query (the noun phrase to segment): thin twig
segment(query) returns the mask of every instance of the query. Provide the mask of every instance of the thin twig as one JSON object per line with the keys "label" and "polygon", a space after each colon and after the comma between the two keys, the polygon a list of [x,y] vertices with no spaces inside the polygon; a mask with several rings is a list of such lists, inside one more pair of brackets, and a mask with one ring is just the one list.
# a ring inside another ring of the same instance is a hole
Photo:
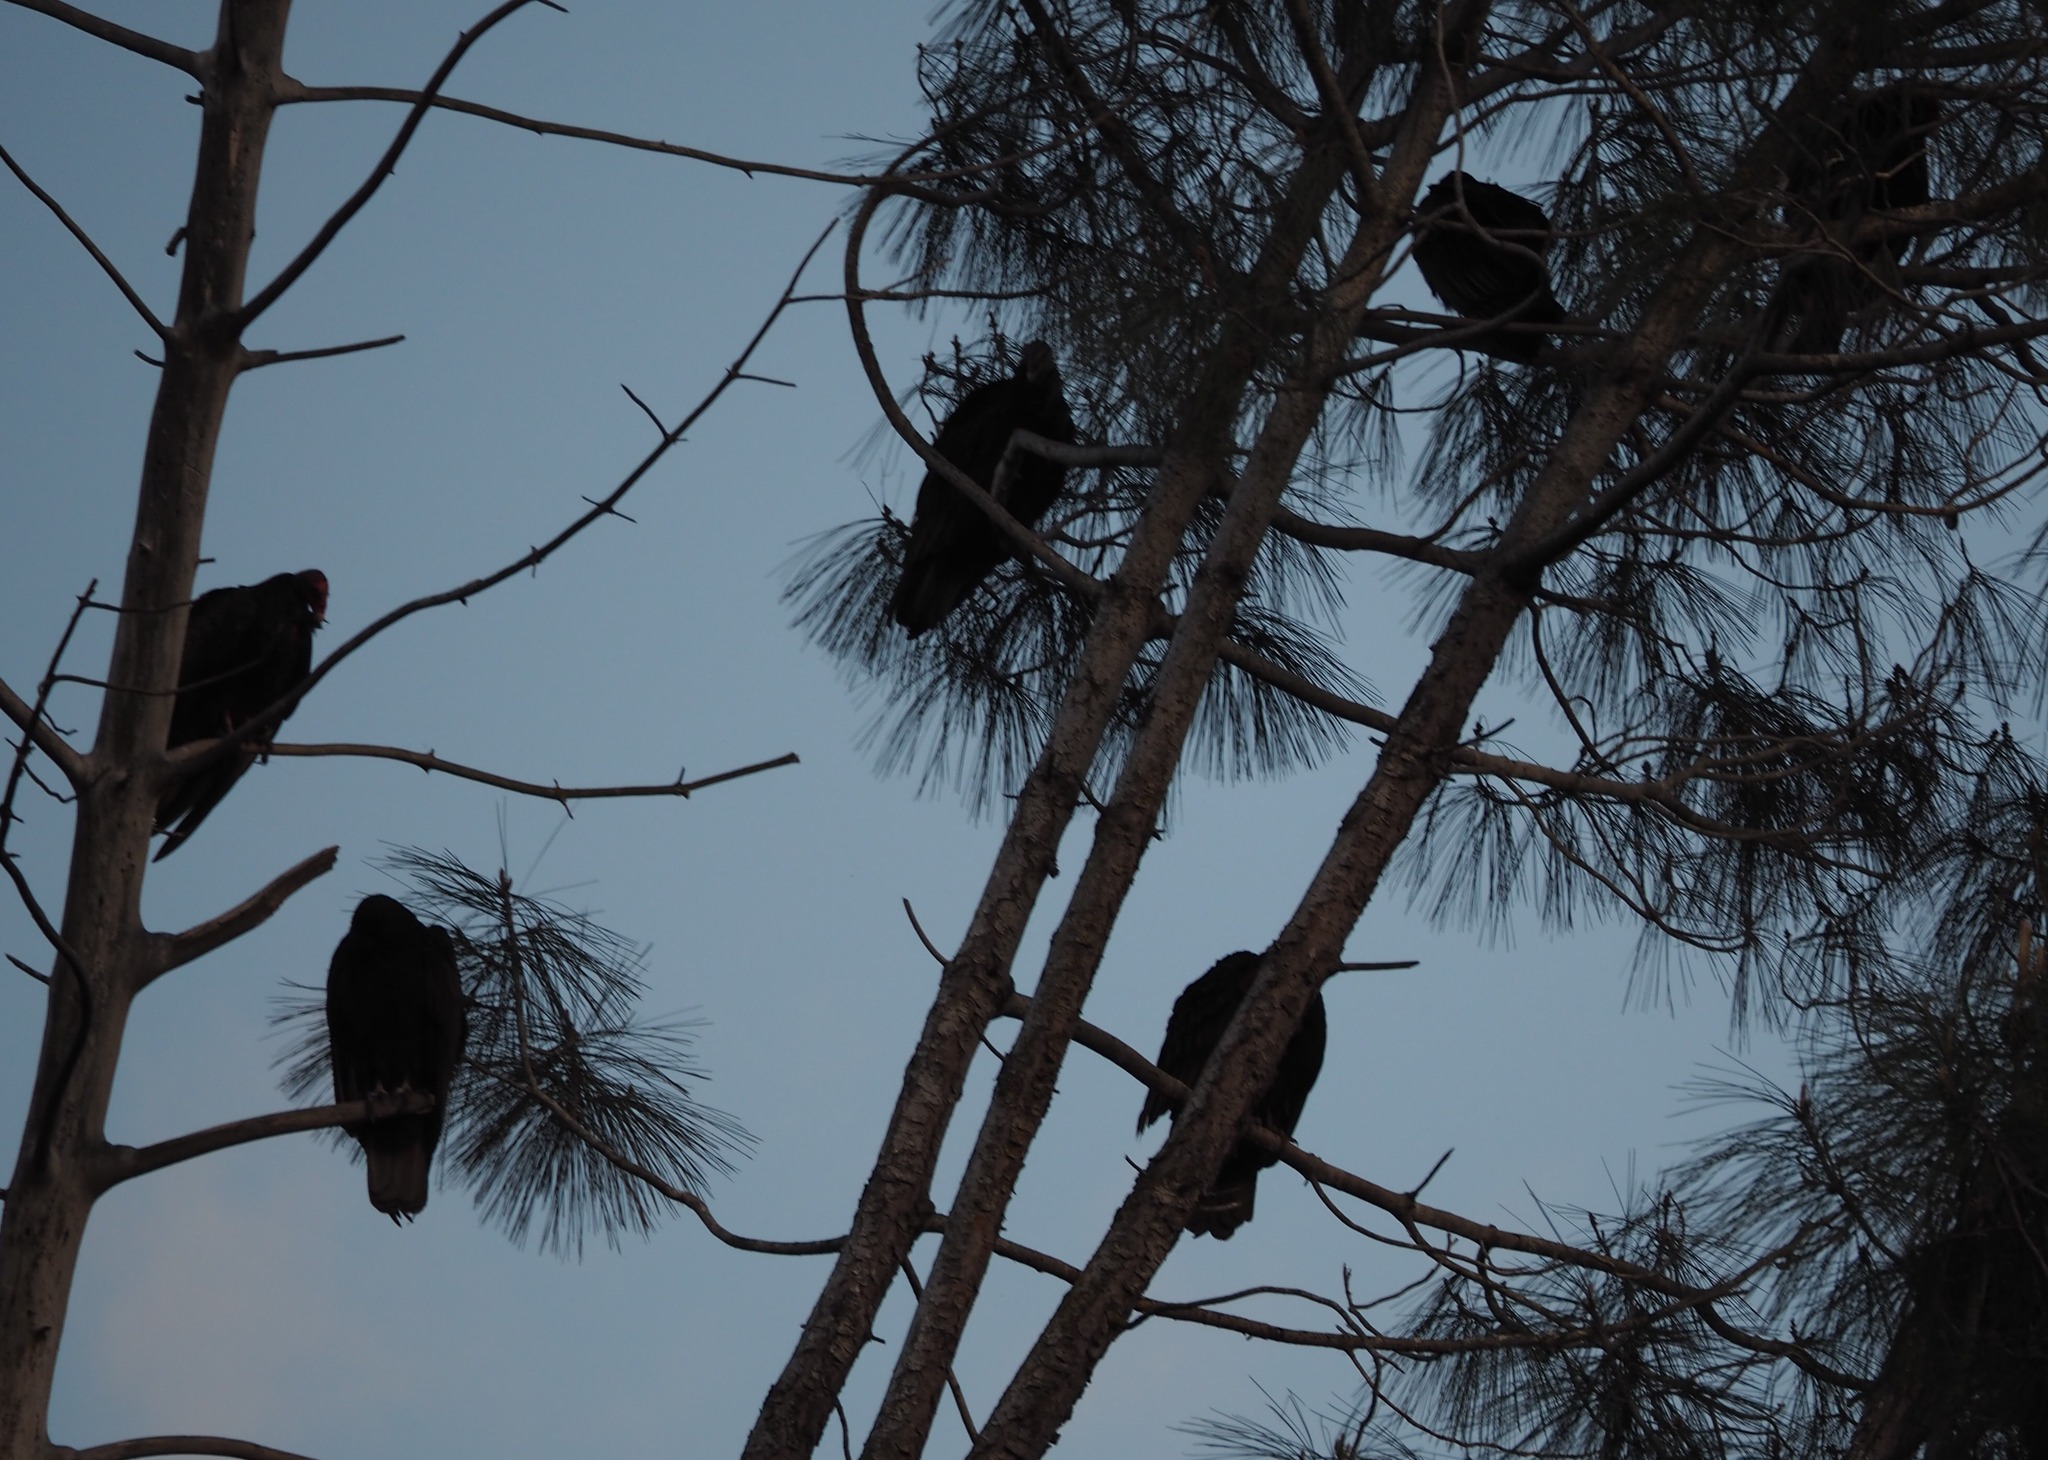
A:
{"label": "thin twig", "polygon": [[571,787],[522,781],[447,760],[430,751],[422,752],[371,744],[325,743],[317,744],[273,744],[268,753],[274,756],[313,758],[335,756],[391,760],[418,767],[426,773],[439,772],[521,794],[562,803],[565,807],[572,800],[667,796],[689,797],[693,792],[714,785],[801,762],[795,752],[700,778],[647,785]]}
{"label": "thin twig", "polygon": [[[697,161],[754,176],[772,176],[851,187],[868,187],[884,184],[915,195],[937,198],[930,186],[986,178],[1021,160],[1051,152],[1070,138],[1065,132],[1013,154],[966,166],[920,172],[846,173],[736,157],[662,140],[545,120],[450,96],[382,86],[310,86],[286,77],[275,95],[279,104],[361,101],[381,101],[414,106],[424,105],[510,126],[540,136],[561,136]],[[956,297],[977,298],[1034,297],[953,290]],[[925,137],[907,155],[925,150],[934,137]],[[802,296],[798,303],[840,296]],[[953,205],[964,205],[970,198],[946,198]],[[933,297],[950,297],[934,290]]]}
{"label": "thin twig", "polygon": [[6,954],[6,960],[20,971],[46,985],[50,984],[50,976],[36,969],[19,958],[11,954]]}
{"label": "thin twig", "polygon": [[[14,806],[20,782],[27,770],[31,747],[38,743],[31,731],[46,724],[48,698],[56,682],[62,659],[97,586],[96,577],[78,598],[73,611],[51,655],[44,675],[39,683],[34,705],[27,707],[23,738],[15,747],[15,754],[0,802],[0,851],[4,851],[12,826],[17,819]],[[56,727],[51,723],[49,733],[54,736]]]}
{"label": "thin twig", "polygon": [[0,160],[36,198],[48,208],[89,254],[158,337],[165,340],[170,339],[170,331],[154,314],[114,264],[54,198],[37,184],[4,148],[0,146]]}
{"label": "thin twig", "polygon": [[292,351],[262,350],[244,352],[241,358],[241,368],[246,371],[277,364],[334,357],[391,346],[404,341],[407,336],[401,334],[348,344]]}
{"label": "thin twig", "polygon": [[[946,1382],[963,1425],[971,1442],[979,1442],[979,1431],[973,1419],[962,1389],[950,1364],[946,1368]],[[923,1286],[907,1254],[901,1264],[901,1269],[915,1299],[921,1302],[923,1297]]]}
{"label": "thin twig", "polygon": [[76,787],[85,776],[86,766],[85,757],[75,750],[4,681],[0,679],[0,710],[33,740],[37,748],[50,758]]}
{"label": "thin twig", "polygon": [[927,951],[943,969],[952,961],[940,951],[922,927],[908,898],[904,897],[901,902],[916,935]]}

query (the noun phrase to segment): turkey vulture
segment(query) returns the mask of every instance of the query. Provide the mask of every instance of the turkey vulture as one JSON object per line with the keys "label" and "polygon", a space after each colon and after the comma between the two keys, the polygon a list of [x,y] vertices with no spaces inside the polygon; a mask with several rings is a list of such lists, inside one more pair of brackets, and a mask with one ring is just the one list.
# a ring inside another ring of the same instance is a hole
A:
{"label": "turkey vulture", "polygon": [[[396,1222],[415,1216],[427,1204],[429,1171],[443,1124],[451,1085],[466,1039],[466,1021],[453,944],[446,929],[422,924],[407,908],[389,896],[371,895],[359,904],[330,964],[325,1004],[336,1102],[370,1101],[371,1117],[343,1128],[362,1145],[367,1159],[369,1200]],[[406,1092],[432,1096],[434,1108],[420,1113],[376,1113],[379,1105]]]}
{"label": "turkey vulture", "polygon": [[[1413,257],[1431,291],[1454,313],[1473,319],[1507,318],[1514,323],[1541,325],[1560,324],[1566,315],[1551,291],[1548,269],[1543,260],[1554,236],[1550,220],[1539,206],[1504,188],[1455,171],[1438,180],[1424,195],[1418,209]],[[1536,359],[1545,338],[1544,334],[1504,327],[1480,335],[1474,347],[1525,364]]]}
{"label": "turkey vulture", "polygon": [[[1184,990],[1174,1004],[1156,1063],[1160,1069],[1193,1087],[1236,1011],[1254,983],[1261,961],[1259,954],[1241,950],[1226,956]],[[1323,1062],[1327,1032],[1325,1005],[1319,990],[1286,1048],[1270,1086],[1251,1108],[1251,1118],[1284,1135],[1291,1136]],[[1189,1233],[1226,1239],[1253,1216],[1257,1174],[1278,1159],[1249,1141],[1241,1141],[1231,1152],[1186,1224]],[[1147,1095],[1136,1128],[1141,1132],[1163,1115],[1175,1114],[1172,1103],[1155,1091]]]}
{"label": "turkey vulture", "polygon": [[[891,616],[914,638],[937,625],[967,598],[992,570],[1012,556],[1012,544],[1006,535],[948,481],[928,470],[920,487],[902,574],[890,604]],[[934,450],[986,489],[992,490],[997,469],[1014,430],[1023,429],[1066,444],[1074,442],[1074,427],[1063,396],[1057,365],[1049,345],[1035,340],[1023,346],[1015,376],[978,387],[965,396],[936,435]],[[1000,502],[1025,526],[1033,526],[1060,494],[1066,467],[1029,453],[1020,453]]]}
{"label": "turkey vulture", "polygon": [[1830,354],[1838,351],[1852,315],[1888,297],[1884,278],[1894,274],[1911,241],[1901,234],[1856,245],[1848,257],[1827,236],[1854,228],[1867,215],[1923,205],[1931,195],[1926,140],[1939,119],[1939,102],[1923,93],[1892,93],[1862,98],[1841,120],[1830,126],[1787,173],[1787,190],[1795,202],[1788,211],[1791,222],[1817,223],[1822,231],[1814,252],[1794,257],[1784,268],[1778,304],[1779,337],[1790,354]]}
{"label": "turkey vulture", "polygon": [[[324,619],[329,583],[319,570],[279,574],[260,583],[212,590],[195,600],[190,610],[167,749],[227,735],[290,693],[310,671],[312,635]],[[155,857],[159,861],[181,846],[276,736],[274,725],[237,748],[229,757],[184,777],[160,794],[155,829],[170,833]]]}

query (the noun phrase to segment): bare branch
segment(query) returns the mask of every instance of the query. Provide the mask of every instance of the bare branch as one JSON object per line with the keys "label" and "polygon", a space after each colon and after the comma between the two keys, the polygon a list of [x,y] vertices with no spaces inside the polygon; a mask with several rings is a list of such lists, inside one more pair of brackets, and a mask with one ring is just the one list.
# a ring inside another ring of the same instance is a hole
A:
{"label": "bare branch", "polygon": [[[81,759],[61,737],[47,715],[48,699],[58,680],[62,659],[86,609],[90,605],[98,583],[96,577],[79,597],[65,627],[53,649],[32,705],[23,706],[4,682],[0,682],[0,705],[23,729],[23,739],[14,746],[16,752],[0,800],[0,849],[4,849],[14,821],[18,820],[14,807],[22,778],[29,773],[30,749],[49,740],[62,750],[64,756],[52,755],[77,790],[83,775]],[[33,777],[38,785],[50,790],[38,777]]]}
{"label": "bare branch", "polygon": [[[97,1190],[102,1192],[124,1182],[212,1152],[276,1136],[337,1127],[370,1119],[371,1113],[368,1101],[353,1101],[331,1105],[277,1112],[218,1125],[141,1148],[110,1144],[100,1153]],[[379,1100],[378,1114],[420,1114],[434,1109],[433,1096],[407,1090]]]}
{"label": "bare branch", "polygon": [[[954,1402],[956,1410],[971,1441],[978,1442],[979,1432],[953,1368],[949,1365],[946,1369],[946,1382]],[[921,1301],[923,1297],[923,1285],[910,1258],[906,1255],[901,1264],[901,1270],[915,1300]]]}
{"label": "bare branch", "polygon": [[231,1460],[313,1460],[304,1455],[233,1438],[190,1435],[166,1435],[130,1439],[81,1449],[51,1446],[51,1454],[59,1460],[138,1460],[142,1457],[161,1456],[196,1456],[227,1457]]}
{"label": "bare branch", "polygon": [[[287,77],[278,86],[275,98],[280,105],[311,102],[381,101],[446,110],[514,127],[541,136],[560,136],[692,160],[754,176],[773,176],[853,187],[884,185],[917,196],[927,185],[970,180],[984,176],[1000,163],[919,172],[847,173],[735,157],[662,140],[549,121],[466,100],[408,89],[377,86],[309,86]],[[1030,296],[981,291],[927,291],[913,297],[1009,298]],[[1068,139],[1064,134],[1017,154],[1026,157],[1046,152]],[[923,149],[933,138],[922,139],[906,156]],[[839,296],[802,296],[801,303]],[[867,297],[882,299],[891,295],[875,294]]]}
{"label": "bare branch", "polygon": [[362,209],[390,174],[426,115],[431,100],[469,49],[496,25],[534,0],[505,0],[471,29],[462,33],[429,80],[393,140],[368,177],[315,234],[314,238],[253,298],[244,303],[236,317],[238,327],[245,329],[278,300],[317,260],[345,225]]}
{"label": "bare branch", "polygon": [[1361,526],[1325,523],[1307,518],[1282,505],[1274,509],[1272,524],[1274,530],[1309,545],[1344,551],[1375,552],[1468,574],[1478,571],[1485,557],[1479,553],[1443,546],[1429,538]]}
{"label": "bare branch", "polygon": [[868,186],[882,179],[861,174],[842,173],[736,158],[679,144],[598,129],[553,122],[462,99],[406,89],[377,86],[308,86],[291,79],[282,84],[277,98],[280,104],[349,101],[385,101],[450,111],[507,125],[539,135],[554,135],[695,160],[749,175],[777,176],[849,186]]}
{"label": "bare branch", "polygon": [[334,357],[391,346],[404,341],[407,337],[401,334],[349,344],[293,351],[261,350],[244,352],[241,361],[243,370],[252,370],[275,364]]}
{"label": "bare branch", "polygon": [[6,958],[15,968],[47,986],[51,981],[49,975],[40,971],[12,954],[7,954]]}
{"label": "bare branch", "polygon": [[793,752],[698,779],[646,785],[595,787],[566,787],[522,781],[439,758],[436,754],[378,745],[345,743],[275,744],[268,748],[271,755],[309,758],[335,756],[392,760],[416,766],[428,773],[437,771],[520,794],[558,802],[566,808],[571,800],[665,796],[689,797],[693,792],[720,783],[799,763],[799,756]]}
{"label": "bare branch", "polygon": [[85,758],[72,747],[4,682],[0,680],[0,711],[16,724],[33,741],[34,745],[58,765],[75,786],[86,776]]}
{"label": "bare branch", "polygon": [[158,976],[194,961],[261,925],[277,912],[292,895],[334,868],[339,847],[330,846],[296,864],[239,905],[177,935],[153,935],[152,956],[140,986],[146,986]]}
{"label": "bare branch", "polygon": [[69,963],[82,991],[87,988],[83,964],[50,918],[31,888],[12,853],[0,851],[0,865],[13,883],[21,901],[40,931],[61,957]]}
{"label": "bare branch", "polygon": [[34,196],[46,206],[89,254],[158,337],[167,340],[170,336],[169,330],[154,314],[113,263],[53,197],[35,182],[4,148],[0,146],[0,160]]}
{"label": "bare branch", "polygon": [[182,71],[196,78],[202,78],[202,58],[198,53],[120,25],[80,9],[61,0],[6,0],[17,7],[47,15],[96,38]]}

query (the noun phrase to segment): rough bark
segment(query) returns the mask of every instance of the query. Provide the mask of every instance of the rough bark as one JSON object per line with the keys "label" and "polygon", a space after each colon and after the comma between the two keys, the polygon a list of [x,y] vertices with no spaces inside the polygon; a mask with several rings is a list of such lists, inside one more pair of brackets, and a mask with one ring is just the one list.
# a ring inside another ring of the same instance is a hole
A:
{"label": "rough bark", "polygon": [[79,802],[61,931],[70,954],[53,963],[48,1014],[21,1146],[0,1225],[0,1455],[24,1459],[48,1454],[47,1406],[78,1253],[94,1196],[94,1172],[104,1151],[105,1118],[129,1004],[151,965],[152,939],[140,921],[140,896],[213,458],[228,395],[241,363],[238,321],[261,168],[291,0],[223,0],[215,46],[198,59],[204,110],[179,299],[148,431],[135,523],[106,692]]}

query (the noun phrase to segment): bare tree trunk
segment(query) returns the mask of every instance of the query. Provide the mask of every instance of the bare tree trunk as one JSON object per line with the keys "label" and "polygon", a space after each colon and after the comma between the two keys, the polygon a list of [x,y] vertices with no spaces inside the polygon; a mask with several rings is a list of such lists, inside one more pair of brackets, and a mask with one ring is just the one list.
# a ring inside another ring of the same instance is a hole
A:
{"label": "bare tree trunk", "polygon": [[102,711],[79,802],[61,931],[67,948],[53,964],[48,1017],[18,1161],[0,1222],[0,1456],[21,1460],[48,1454],[47,1418],[52,1379],[80,1245],[92,1204],[102,1188],[105,1119],[129,1003],[152,969],[139,903],[215,447],[231,386],[241,367],[240,308],[263,154],[281,63],[290,0],[223,0],[215,46],[201,58],[204,112],[177,315],[165,334],[163,373],[149,428],[135,524]]}

